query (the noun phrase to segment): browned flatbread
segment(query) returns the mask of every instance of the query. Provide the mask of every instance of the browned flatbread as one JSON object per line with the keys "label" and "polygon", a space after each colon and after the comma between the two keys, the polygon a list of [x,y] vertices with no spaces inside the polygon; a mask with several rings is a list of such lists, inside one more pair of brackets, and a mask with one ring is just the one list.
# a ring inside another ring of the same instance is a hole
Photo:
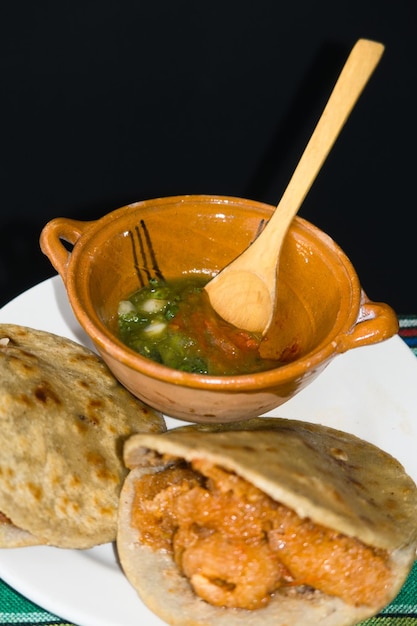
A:
{"label": "browned flatbread", "polygon": [[9,324],[0,324],[0,512],[10,519],[0,520],[0,548],[42,544],[68,548],[86,548],[115,540],[117,513],[120,490],[127,471],[123,463],[122,452],[124,441],[134,433],[160,433],[166,429],[164,417],[135,398],[119,384],[99,357],[88,349],[68,339],[30,328]]}
{"label": "browned flatbread", "polygon": [[[117,544],[121,563],[129,580],[147,606],[169,624],[185,626],[266,626],[297,626],[304,624],[323,626],[350,626],[375,614],[393,599],[403,584],[414,562],[417,543],[417,488],[400,463],[378,448],[352,435],[319,425],[277,418],[260,418],[227,426],[209,425],[184,426],[161,435],[134,435],[125,444],[125,462],[131,470],[125,482],[121,495]],[[372,605],[348,603],[340,598],[315,589],[300,587],[275,592],[267,606],[253,610],[215,606],[197,596],[188,579],[181,574],[169,550],[156,550],[144,541],[137,528],[132,526],[133,500],[138,480],[145,475],[156,474],[170,466],[180,464],[184,460],[188,463],[203,461],[222,468],[246,480],[276,501],[295,511],[300,518],[306,519],[350,538],[354,538],[378,551],[384,551],[391,574],[389,588],[375,590],[381,600]]]}

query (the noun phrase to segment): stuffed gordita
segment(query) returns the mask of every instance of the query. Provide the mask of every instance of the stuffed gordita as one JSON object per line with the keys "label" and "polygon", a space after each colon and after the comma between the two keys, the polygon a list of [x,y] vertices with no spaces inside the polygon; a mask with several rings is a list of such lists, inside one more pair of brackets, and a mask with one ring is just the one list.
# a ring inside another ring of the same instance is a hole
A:
{"label": "stuffed gordita", "polygon": [[86,548],[116,540],[118,504],[121,488],[127,472],[122,455],[124,442],[136,432],[159,433],[167,429],[163,416],[136,399],[116,380],[102,360],[95,353],[71,340],[47,332],[12,324],[0,324],[0,548],[12,548],[33,545],[50,545],[62,548]]}
{"label": "stuffed gordita", "polygon": [[417,488],[400,463],[379,448],[352,435],[320,425],[278,418],[258,418],[228,425],[190,425],[171,430],[161,435],[141,434],[132,436],[125,444],[124,457],[130,472],[123,486],[119,508],[117,547],[122,566],[129,580],[147,606],[169,624],[185,626],[267,626],[287,626],[304,624],[326,626],[348,626],[373,615],[392,600],[403,584],[415,560],[417,540]]}

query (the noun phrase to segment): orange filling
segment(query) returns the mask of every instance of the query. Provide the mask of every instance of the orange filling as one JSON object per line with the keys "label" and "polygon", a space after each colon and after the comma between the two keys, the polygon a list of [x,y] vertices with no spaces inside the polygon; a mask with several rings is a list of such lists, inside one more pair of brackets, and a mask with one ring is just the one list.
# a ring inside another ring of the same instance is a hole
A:
{"label": "orange filling", "polygon": [[312,588],[340,598],[349,604],[377,606],[383,604],[391,583],[391,575],[385,551],[371,548],[359,541],[299,517],[294,511],[274,500],[242,478],[204,461],[194,461],[191,465],[175,466],[158,473],[144,476],[136,483],[131,525],[139,530],[142,541],[153,548],[171,551],[179,569],[189,580],[196,594],[208,602],[216,606],[256,609],[268,604],[275,592],[295,587]]}

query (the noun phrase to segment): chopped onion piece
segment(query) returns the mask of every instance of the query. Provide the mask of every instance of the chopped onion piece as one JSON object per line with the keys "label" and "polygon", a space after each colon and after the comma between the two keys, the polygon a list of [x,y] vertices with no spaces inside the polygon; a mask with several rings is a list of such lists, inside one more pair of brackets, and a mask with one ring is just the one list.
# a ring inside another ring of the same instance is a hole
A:
{"label": "chopped onion piece", "polygon": [[168,301],[164,300],[153,298],[151,298],[147,300],[142,304],[142,310],[146,312],[147,313],[156,313],[160,311],[166,306],[167,302]]}
{"label": "chopped onion piece", "polygon": [[144,332],[148,333],[148,335],[156,335],[161,333],[165,331],[167,325],[163,322],[151,322],[144,330]]}
{"label": "chopped onion piece", "polygon": [[119,303],[118,312],[119,315],[122,315],[135,311],[135,308],[133,304],[128,300],[124,300]]}

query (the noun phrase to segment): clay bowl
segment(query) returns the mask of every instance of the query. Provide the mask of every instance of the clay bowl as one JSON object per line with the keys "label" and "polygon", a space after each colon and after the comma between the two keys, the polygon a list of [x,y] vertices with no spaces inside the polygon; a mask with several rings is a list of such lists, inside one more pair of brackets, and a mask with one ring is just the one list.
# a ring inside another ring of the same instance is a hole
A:
{"label": "clay bowl", "polygon": [[350,349],[379,342],[395,334],[398,329],[397,318],[388,304],[371,302],[361,288],[358,277],[347,256],[331,238],[307,221],[298,217],[294,219],[285,241],[280,264],[277,315],[267,340],[274,346],[274,335],[285,334],[287,364],[262,373],[234,376],[208,376],[177,371],[151,361],[127,348],[117,337],[116,322],[118,304],[159,272],[167,279],[201,271],[209,279],[248,246],[271,215],[275,207],[245,199],[219,196],[187,195],[138,202],[118,209],[95,221],[88,222],[62,218],[52,219],[42,230],[40,242],[42,249],[63,279],[74,314],[117,379],[141,400],[169,416],[192,422],[225,422],[251,418],[273,409],[288,400],[316,378],[335,356]]}

